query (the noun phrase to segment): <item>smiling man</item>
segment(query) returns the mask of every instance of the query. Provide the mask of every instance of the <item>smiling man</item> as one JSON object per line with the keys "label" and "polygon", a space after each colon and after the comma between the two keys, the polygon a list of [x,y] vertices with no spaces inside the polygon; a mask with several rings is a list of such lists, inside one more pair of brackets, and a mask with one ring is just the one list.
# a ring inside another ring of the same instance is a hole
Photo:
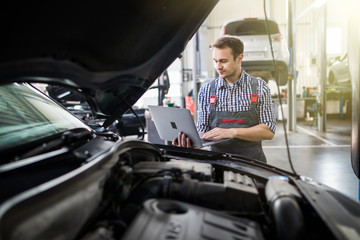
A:
{"label": "smiling man", "polygon": [[[266,82],[260,78],[252,77],[241,68],[244,46],[241,40],[236,37],[225,36],[218,39],[213,45],[213,60],[219,76],[209,83],[201,87],[199,93],[197,130],[204,133],[203,138],[208,139],[222,140],[226,139],[228,140],[211,146],[211,150],[216,151],[236,154],[266,162],[266,158],[262,148],[262,140],[271,140],[275,134],[276,124],[273,104],[271,98],[270,90]],[[191,140],[185,135],[180,132],[178,138],[173,141],[173,145],[185,147],[191,147]]]}

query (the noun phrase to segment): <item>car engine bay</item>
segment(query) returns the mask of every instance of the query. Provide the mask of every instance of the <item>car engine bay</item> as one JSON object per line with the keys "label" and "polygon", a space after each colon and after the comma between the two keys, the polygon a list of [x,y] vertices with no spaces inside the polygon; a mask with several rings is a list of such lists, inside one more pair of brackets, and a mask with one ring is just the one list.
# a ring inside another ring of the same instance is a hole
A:
{"label": "car engine bay", "polygon": [[[270,239],[336,239],[332,225],[337,228],[336,221],[342,224],[357,224],[350,219],[339,218],[327,223],[326,217],[315,208],[323,206],[327,210],[332,204],[329,199],[348,201],[332,191],[314,184],[311,199],[304,185],[310,185],[293,174],[257,161],[205,150],[180,148],[166,145],[156,145],[139,140],[122,141],[105,134],[92,138],[83,146],[63,150],[61,155],[54,157],[49,153],[44,154],[42,160],[38,156],[10,164],[1,168],[0,239],[79,239],[83,240],[104,239]],[[349,201],[345,210],[352,212]],[[326,201],[324,205],[319,196],[323,196]],[[34,174],[44,177],[34,178]],[[8,181],[13,183],[9,189]],[[12,194],[6,196],[2,193]]]}
{"label": "car engine bay", "polygon": [[174,158],[163,153],[173,154],[178,150],[173,147],[168,147],[168,151],[160,151],[154,146],[150,144],[140,150],[133,145],[145,143],[131,142],[131,147],[121,156],[121,175],[117,179],[121,178],[121,193],[105,214],[91,227],[92,231],[87,233],[79,239],[86,240],[108,238],[104,239],[306,239],[315,239],[322,236],[332,240],[333,237],[324,224],[302,197],[300,193],[288,178],[272,177],[267,179],[247,173],[232,170],[226,166],[191,160],[193,149],[187,154],[188,158]]}

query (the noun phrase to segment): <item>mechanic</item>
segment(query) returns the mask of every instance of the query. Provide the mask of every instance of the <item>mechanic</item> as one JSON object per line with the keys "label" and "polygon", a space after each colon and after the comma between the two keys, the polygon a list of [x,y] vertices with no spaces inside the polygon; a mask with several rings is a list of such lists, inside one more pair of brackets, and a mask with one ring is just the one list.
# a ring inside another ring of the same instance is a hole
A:
{"label": "mechanic", "polygon": [[[275,134],[276,124],[275,115],[269,87],[265,81],[260,78],[253,77],[244,71],[241,67],[244,46],[241,40],[235,37],[225,36],[220,38],[212,45],[213,49],[213,60],[219,76],[210,82],[202,86],[199,91],[198,102],[198,115],[197,128],[198,132],[204,133],[203,138],[205,139],[226,140],[211,146],[212,151],[222,152],[236,154],[266,162],[266,158],[262,148],[262,140],[271,140]],[[184,133],[179,133],[178,138],[174,139],[172,145],[191,148],[191,140]]]}

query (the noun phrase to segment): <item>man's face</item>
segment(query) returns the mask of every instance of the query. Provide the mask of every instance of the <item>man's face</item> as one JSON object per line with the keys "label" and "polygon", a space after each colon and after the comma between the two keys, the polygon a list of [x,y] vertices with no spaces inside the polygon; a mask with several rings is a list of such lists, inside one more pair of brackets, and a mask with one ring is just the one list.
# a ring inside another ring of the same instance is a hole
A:
{"label": "man's face", "polygon": [[235,60],[231,49],[232,48],[227,47],[222,49],[218,48],[214,48],[213,53],[213,59],[215,66],[216,69],[220,77],[224,79],[229,82],[234,82],[240,77],[241,71],[241,62],[244,54],[240,54]]}

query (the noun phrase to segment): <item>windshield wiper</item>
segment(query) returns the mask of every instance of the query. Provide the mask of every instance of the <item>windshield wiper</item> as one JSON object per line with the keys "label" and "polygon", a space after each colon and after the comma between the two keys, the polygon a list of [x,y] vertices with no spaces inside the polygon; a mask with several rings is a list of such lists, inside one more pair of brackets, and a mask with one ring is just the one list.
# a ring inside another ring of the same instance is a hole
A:
{"label": "windshield wiper", "polygon": [[64,146],[70,146],[77,145],[82,142],[85,141],[89,140],[89,139],[94,137],[94,132],[89,130],[85,128],[76,128],[64,132],[61,134],[61,138],[63,141]]}
{"label": "windshield wiper", "polygon": [[94,132],[89,130],[85,128],[73,128],[75,129],[68,130],[61,133],[57,134],[49,139],[42,140],[35,145],[27,146],[29,150],[24,153],[20,155],[16,155],[14,159],[16,161],[26,158],[34,156],[45,153],[59,149],[63,147],[73,148],[82,145],[87,142],[94,137]]}

